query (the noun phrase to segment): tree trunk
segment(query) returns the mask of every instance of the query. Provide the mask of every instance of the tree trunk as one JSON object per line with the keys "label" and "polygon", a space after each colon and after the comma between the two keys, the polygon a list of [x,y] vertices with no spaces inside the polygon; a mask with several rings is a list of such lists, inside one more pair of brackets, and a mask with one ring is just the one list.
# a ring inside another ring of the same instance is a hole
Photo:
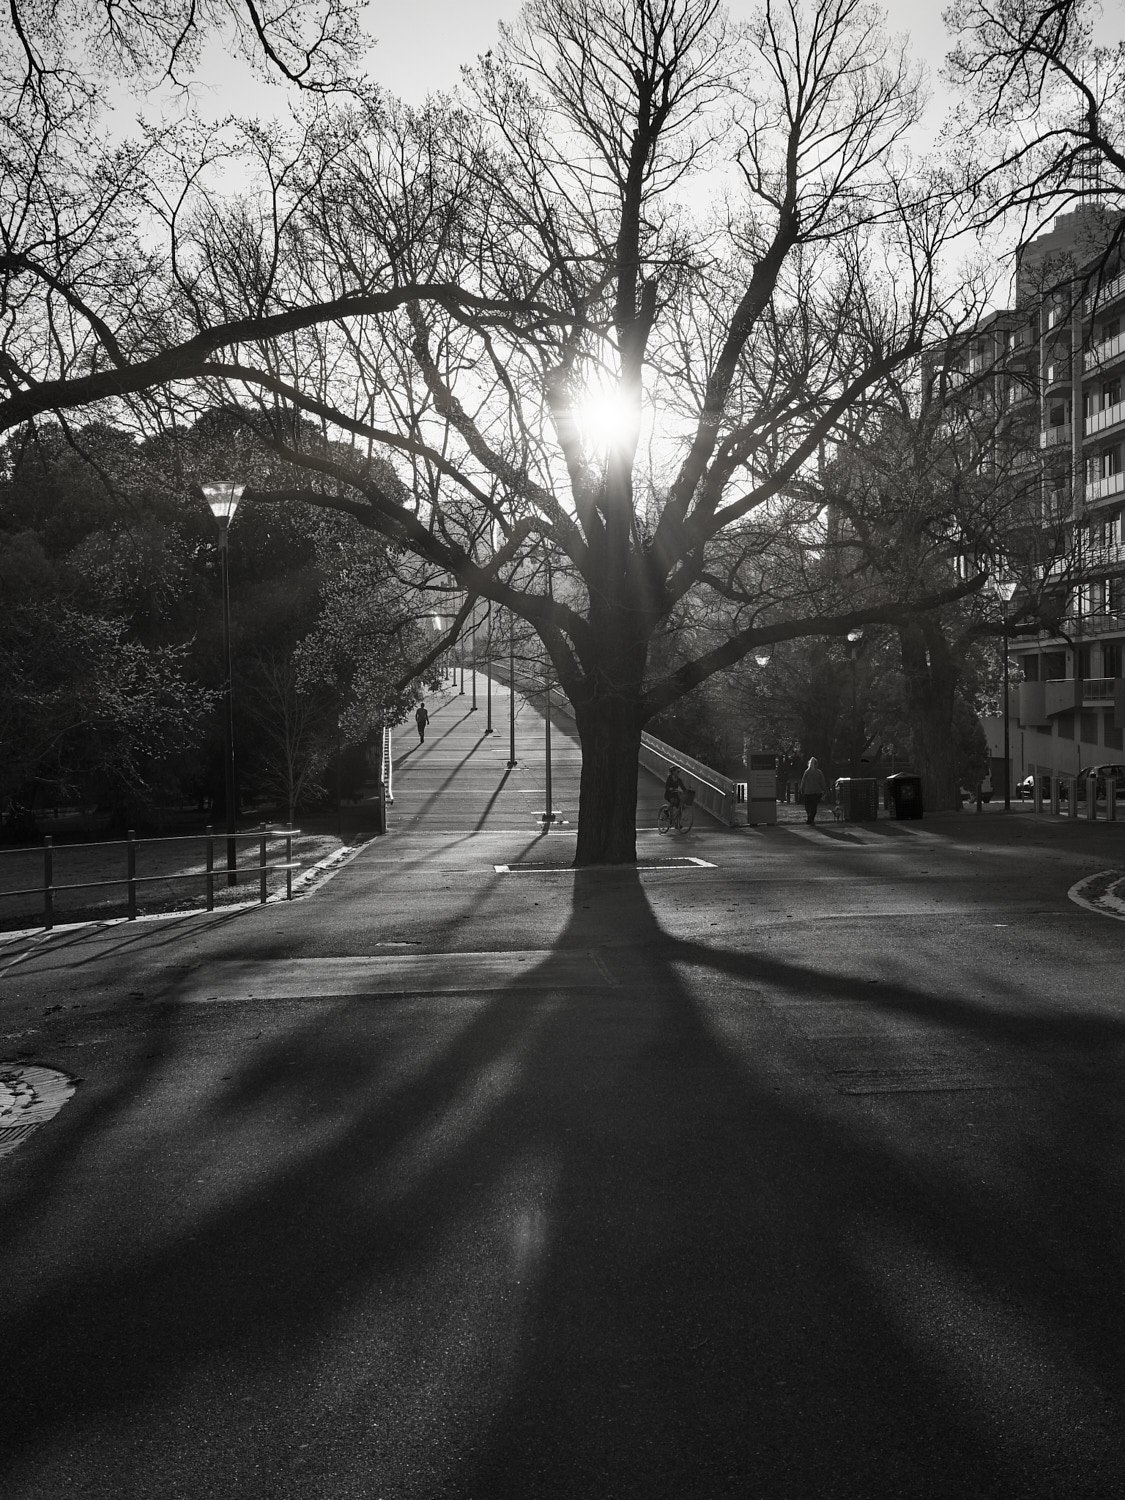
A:
{"label": "tree trunk", "polygon": [[601,698],[575,710],[582,753],[578,835],[575,866],[631,864],[636,861],[636,818],[641,730],[636,707]]}
{"label": "tree trunk", "polygon": [[924,806],[934,811],[956,809],[960,806],[954,743],[954,706],[958,681],[957,664],[938,624],[923,620],[899,628],[899,638],[916,768],[922,779]]}

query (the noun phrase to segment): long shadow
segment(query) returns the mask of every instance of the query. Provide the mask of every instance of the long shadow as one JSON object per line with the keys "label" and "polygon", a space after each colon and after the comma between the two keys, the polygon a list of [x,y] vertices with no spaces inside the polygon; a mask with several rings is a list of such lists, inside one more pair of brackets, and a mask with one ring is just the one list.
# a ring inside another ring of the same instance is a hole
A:
{"label": "long shadow", "polygon": [[[1124,1460],[1118,1282],[1120,1210],[1085,1198],[1108,1164],[1093,1097],[1113,1092],[1122,1023],[1090,1016],[1079,1036],[1087,1066],[1020,1110],[1019,1128],[919,1160],[927,1124],[949,1134],[947,1117],[884,1119],[808,1072],[801,1034],[777,1018],[769,997],[895,1013],[916,1041],[933,1028],[1047,1050],[1076,1036],[1064,1011],[994,1013],[922,982],[859,986],[812,965],[669,937],[634,871],[576,872],[569,919],[551,960],[495,993],[363,999],[246,1013],[264,1032],[225,1078],[214,1076],[201,1006],[185,1018],[170,995],[131,1086],[169,1089],[174,1103],[145,1130],[60,1131],[59,1152],[95,1171],[86,1232],[55,1251],[50,1276],[38,1271],[37,1216],[9,1229],[16,1277],[0,1314],[10,1380],[5,1396],[6,1485],[12,1500],[66,1492],[146,1497],[156,1471],[166,1493],[302,1497],[332,1493],[503,1500],[872,1497],[1105,1497]],[[551,975],[561,953],[590,961],[585,985],[560,990]]]}

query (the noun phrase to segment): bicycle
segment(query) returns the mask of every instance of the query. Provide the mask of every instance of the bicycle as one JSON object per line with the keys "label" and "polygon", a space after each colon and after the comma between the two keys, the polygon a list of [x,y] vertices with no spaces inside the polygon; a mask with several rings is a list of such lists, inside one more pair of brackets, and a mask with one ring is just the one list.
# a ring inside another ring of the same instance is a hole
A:
{"label": "bicycle", "polygon": [[659,833],[664,834],[672,830],[681,831],[689,831],[693,825],[695,792],[689,789],[684,792],[680,803],[674,812],[671,805],[667,802],[662,805],[658,814],[657,829]]}

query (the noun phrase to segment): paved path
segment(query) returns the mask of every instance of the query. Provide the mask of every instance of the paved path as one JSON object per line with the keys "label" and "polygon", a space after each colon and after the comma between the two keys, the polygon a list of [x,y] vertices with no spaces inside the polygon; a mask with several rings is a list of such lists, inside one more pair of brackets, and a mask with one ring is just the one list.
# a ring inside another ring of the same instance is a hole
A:
{"label": "paved path", "polygon": [[[488,832],[537,828],[546,808],[546,750],[545,713],[518,691],[515,702],[515,766],[509,766],[512,741],[510,728],[511,696],[507,686],[495,680],[491,688],[493,733],[487,733],[489,678],[482,672],[476,673],[476,709],[473,705],[473,672],[465,671],[463,693],[460,677],[427,700],[431,720],[422,744],[412,723],[396,728],[393,741],[394,801],[387,820],[391,831],[450,830]],[[552,712],[551,755],[552,795],[558,832],[573,836],[578,818],[581,754],[573,719],[555,705]],[[653,828],[663,799],[660,779],[642,768],[639,777],[637,812],[638,828]],[[700,820],[715,825],[699,810]]]}
{"label": "paved path", "polygon": [[[506,739],[484,745],[460,697],[440,702],[423,752],[403,734],[395,822],[308,901],[22,940],[0,949],[0,1042],[14,1070],[54,1069],[76,1087],[69,1103],[0,1162],[0,1471],[4,1500],[228,1500],[1095,1500],[1125,1494],[1125,1193],[1122,1182],[1125,925],[1067,899],[1072,888],[1122,866],[1122,827],[967,814],[909,823],[692,830],[675,847],[701,864],[653,859],[670,845],[641,820],[638,869],[572,869],[573,830],[539,830],[534,730],[520,742],[521,777],[505,777]],[[573,817],[564,772],[556,803]]]}

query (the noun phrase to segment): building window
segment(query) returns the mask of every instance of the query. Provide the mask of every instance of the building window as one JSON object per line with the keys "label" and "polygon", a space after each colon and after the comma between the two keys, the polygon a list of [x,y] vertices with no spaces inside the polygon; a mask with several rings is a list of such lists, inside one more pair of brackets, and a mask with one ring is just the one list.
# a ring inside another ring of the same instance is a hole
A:
{"label": "building window", "polygon": [[1121,674],[1121,643],[1113,642],[1104,644],[1102,648],[1102,677],[1107,678],[1118,678]]}
{"label": "building window", "polygon": [[1058,736],[1064,739],[1073,740],[1075,736],[1075,715],[1073,710],[1067,710],[1057,715],[1056,720]]}
{"label": "building window", "polygon": [[1099,715],[1097,710],[1082,710],[1080,718],[1080,740],[1094,745],[1098,744],[1098,723]]}
{"label": "building window", "polygon": [[1112,711],[1105,713],[1104,724],[1104,743],[1106,748],[1121,751],[1125,746],[1125,735],[1122,730],[1114,727]]}
{"label": "building window", "polygon": [[1076,675],[1085,680],[1090,679],[1094,676],[1093,667],[1093,657],[1092,648],[1088,645],[1084,645],[1079,648],[1077,655],[1077,670]]}

